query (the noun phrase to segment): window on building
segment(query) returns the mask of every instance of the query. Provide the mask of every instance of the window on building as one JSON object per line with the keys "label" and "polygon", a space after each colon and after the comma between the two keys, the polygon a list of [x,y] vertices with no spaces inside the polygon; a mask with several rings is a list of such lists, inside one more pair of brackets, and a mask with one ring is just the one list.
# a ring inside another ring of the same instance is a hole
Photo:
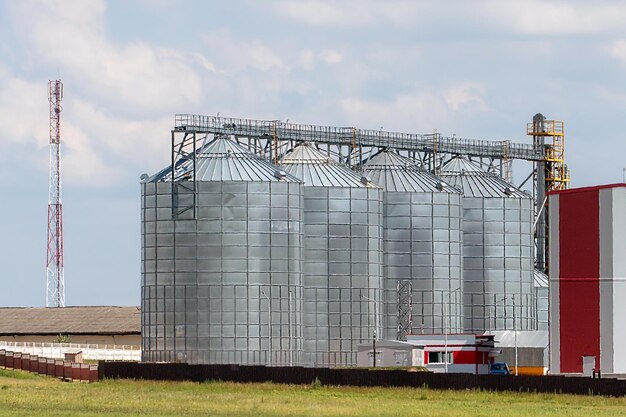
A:
{"label": "window on building", "polygon": [[444,359],[447,354],[447,363],[452,365],[453,361],[453,356],[452,352],[446,352],[448,353],[441,351],[430,351],[432,352],[428,352],[428,361],[430,364],[441,363],[445,363]]}
{"label": "window on building", "polygon": [[401,366],[405,366],[409,365],[408,354],[407,352],[394,352],[394,355],[395,365]]}

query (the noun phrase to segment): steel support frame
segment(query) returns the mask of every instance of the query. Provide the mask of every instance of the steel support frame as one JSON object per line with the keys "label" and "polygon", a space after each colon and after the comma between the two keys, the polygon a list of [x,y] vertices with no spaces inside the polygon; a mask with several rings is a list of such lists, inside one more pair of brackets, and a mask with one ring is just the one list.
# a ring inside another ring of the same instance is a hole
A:
{"label": "steel support frame", "polygon": [[[222,135],[232,137],[250,151],[272,162],[279,162],[283,155],[298,144],[305,141],[310,142],[336,162],[347,165],[356,171],[372,156],[381,149],[390,148],[418,162],[425,169],[436,174],[454,156],[463,155],[478,163],[487,170],[508,180],[512,179],[512,160],[520,160],[533,163],[532,172],[522,185],[532,178],[536,208],[539,218],[536,235],[537,261],[536,268],[547,272],[546,246],[547,238],[547,221],[545,213],[538,213],[546,194],[546,146],[543,138],[534,137],[533,144],[513,143],[507,140],[496,142],[449,137],[445,137],[438,133],[428,134],[411,134],[357,129],[353,127],[334,127],[296,124],[274,120],[258,120],[183,114],[177,114],[175,118],[175,126],[172,132],[172,164],[171,179],[177,185],[172,187],[172,217],[176,218],[191,209],[195,219],[196,188],[195,179],[198,144],[200,140],[206,140],[209,135]],[[193,204],[178,206],[178,196],[181,192],[193,194]]]}
{"label": "steel support frame", "polygon": [[[186,212],[191,211],[191,218],[195,219],[197,215],[197,187],[196,174],[197,166],[198,142],[206,137],[194,131],[180,133],[173,130],[171,136],[171,177],[172,181],[171,196],[172,218],[177,219]],[[191,196],[192,203],[180,206],[179,197],[183,193]]]}
{"label": "steel support frame", "polygon": [[412,319],[412,280],[398,280],[397,285],[397,330],[396,339],[406,341],[406,336],[412,333],[413,326]]}
{"label": "steel support frame", "polygon": [[372,146],[438,153],[453,153],[481,157],[504,158],[508,159],[543,160],[545,156],[542,149],[536,149],[533,145],[502,141],[498,142],[450,137],[445,137],[437,133],[431,134],[418,134],[359,129],[352,127],[340,127],[297,124],[288,122],[230,118],[185,114],[177,114],[175,118],[175,130],[184,130],[223,135],[247,137],[263,137],[281,140],[308,141],[349,145]]}

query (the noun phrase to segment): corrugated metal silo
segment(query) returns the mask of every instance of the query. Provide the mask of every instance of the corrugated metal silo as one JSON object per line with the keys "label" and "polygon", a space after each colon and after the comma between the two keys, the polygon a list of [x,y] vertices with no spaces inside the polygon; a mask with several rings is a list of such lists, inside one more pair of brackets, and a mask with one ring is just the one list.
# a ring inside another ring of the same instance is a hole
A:
{"label": "corrugated metal silo", "polygon": [[304,143],[297,146],[282,159],[282,166],[287,172],[304,181],[304,303],[304,347],[307,363],[318,366],[335,365],[355,365],[357,345],[371,340],[373,330],[377,329],[380,338],[380,328],[382,275],[382,189],[364,181],[347,167],[333,162],[310,144]]}
{"label": "corrugated metal silo", "polygon": [[402,338],[408,333],[441,333],[446,332],[457,333],[463,331],[462,311],[462,197],[460,192],[428,172],[420,168],[411,160],[389,150],[383,150],[371,158],[364,166],[364,173],[375,183],[383,187],[384,191],[384,323],[386,339]]}
{"label": "corrugated metal silo", "polygon": [[182,361],[191,363],[300,364],[302,345],[301,310],[302,290],[302,213],[303,191],[301,182],[227,138],[218,137],[203,148],[197,156],[195,210],[189,181],[174,182],[174,194],[168,169],[142,183],[142,331],[143,359],[147,361]]}
{"label": "corrugated metal silo", "polygon": [[547,275],[539,270],[535,270],[534,273],[535,308],[537,317],[537,330],[548,330],[548,312],[549,292],[548,287],[549,283],[549,279]]}
{"label": "corrugated metal silo", "polygon": [[441,178],[462,191],[464,195],[463,204],[463,241],[464,311],[465,331],[504,330],[533,330],[536,326],[536,318],[534,310],[533,277],[533,203],[532,198],[497,176],[486,171],[463,157],[455,157],[438,173]]}

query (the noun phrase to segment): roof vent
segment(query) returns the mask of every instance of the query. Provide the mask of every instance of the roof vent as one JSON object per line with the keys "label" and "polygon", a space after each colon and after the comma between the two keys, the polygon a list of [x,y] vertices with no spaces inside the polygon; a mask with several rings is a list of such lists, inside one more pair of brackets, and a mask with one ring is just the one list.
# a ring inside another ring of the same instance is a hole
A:
{"label": "roof vent", "polygon": [[287,173],[285,171],[278,169],[276,169],[274,173],[274,177],[278,179],[282,179],[287,176]]}
{"label": "roof vent", "polygon": [[440,181],[438,182],[437,182],[436,186],[435,186],[437,190],[442,191],[446,188],[446,184],[441,181]]}

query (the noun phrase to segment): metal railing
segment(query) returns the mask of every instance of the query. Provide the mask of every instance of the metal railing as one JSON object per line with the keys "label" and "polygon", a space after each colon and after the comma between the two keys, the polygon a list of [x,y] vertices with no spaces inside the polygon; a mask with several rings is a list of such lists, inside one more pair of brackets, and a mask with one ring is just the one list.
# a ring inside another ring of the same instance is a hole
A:
{"label": "metal railing", "polygon": [[90,360],[109,360],[132,361],[141,361],[141,347],[130,345],[109,345],[87,344],[63,343],[12,342],[13,341],[0,341],[0,349],[5,349],[9,351],[22,353],[56,359],[63,359],[66,352],[79,350],[82,351],[83,359]]}
{"label": "metal railing", "polygon": [[545,159],[544,150],[531,144],[513,143],[506,141],[492,141],[445,137],[439,134],[420,134],[358,129],[353,127],[339,127],[286,123],[276,120],[260,120],[188,114],[176,114],[174,131],[183,131],[240,136],[240,137],[275,138],[282,140],[309,141],[332,144],[386,147],[414,151],[431,152],[435,150],[440,153],[462,154],[471,156],[516,159],[536,161]]}

